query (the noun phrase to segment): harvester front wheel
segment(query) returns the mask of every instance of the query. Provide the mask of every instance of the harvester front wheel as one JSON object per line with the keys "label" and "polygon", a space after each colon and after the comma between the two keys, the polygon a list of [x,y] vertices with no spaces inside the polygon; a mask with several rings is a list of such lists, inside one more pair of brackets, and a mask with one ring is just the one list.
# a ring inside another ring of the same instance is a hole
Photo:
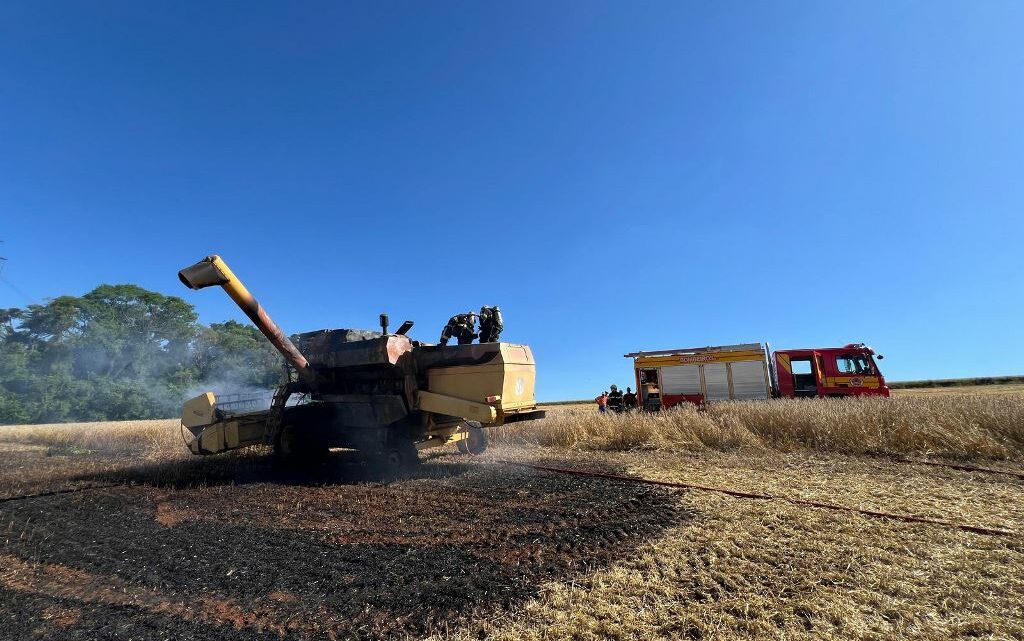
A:
{"label": "harvester front wheel", "polygon": [[467,429],[468,435],[466,439],[459,440],[456,444],[458,449],[461,453],[475,455],[481,454],[486,450],[489,443],[489,437],[488,432],[477,423],[470,423]]}
{"label": "harvester front wheel", "polygon": [[328,456],[329,448],[309,438],[305,438],[293,424],[285,424],[282,428],[275,444],[274,451],[279,461],[289,464],[308,464],[321,462]]}
{"label": "harvester front wheel", "polygon": [[388,467],[392,469],[405,469],[413,467],[420,463],[417,449],[412,440],[406,439],[396,439],[389,443],[381,454],[382,462]]}

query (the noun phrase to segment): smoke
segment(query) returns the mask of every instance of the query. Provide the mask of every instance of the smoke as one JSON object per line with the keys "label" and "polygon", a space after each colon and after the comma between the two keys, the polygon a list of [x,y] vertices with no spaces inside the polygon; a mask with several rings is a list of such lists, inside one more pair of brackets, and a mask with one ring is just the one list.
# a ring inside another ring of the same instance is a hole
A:
{"label": "smoke", "polygon": [[274,390],[251,385],[237,380],[217,380],[196,383],[185,390],[182,394],[180,399],[181,403],[211,391],[216,396],[218,407],[225,409],[236,409],[248,411],[268,410],[272,402]]}
{"label": "smoke", "polygon": [[216,380],[214,381],[203,381],[195,383],[182,392],[181,400],[187,400],[204,393],[211,392],[218,396],[239,395],[246,396],[273,395],[273,389],[256,386],[235,380]]}
{"label": "smoke", "polygon": [[[30,309],[3,310],[0,331],[0,424],[47,423],[74,421],[125,420],[177,417],[184,401],[208,391],[246,403],[247,411],[269,408],[274,387],[284,378],[280,357],[261,340],[243,334],[250,330],[231,327],[218,331],[184,322],[184,329],[167,330],[148,318],[102,319],[84,311],[80,298],[73,305],[63,299]],[[113,316],[108,305],[103,312]]]}

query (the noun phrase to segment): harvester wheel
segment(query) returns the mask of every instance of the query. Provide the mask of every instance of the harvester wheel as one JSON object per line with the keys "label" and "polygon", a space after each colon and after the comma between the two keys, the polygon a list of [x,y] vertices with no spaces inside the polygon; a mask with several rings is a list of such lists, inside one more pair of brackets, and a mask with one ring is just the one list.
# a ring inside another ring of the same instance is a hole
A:
{"label": "harvester wheel", "polygon": [[468,438],[456,442],[459,452],[466,454],[477,455],[481,454],[486,450],[489,443],[489,436],[487,431],[483,427],[470,426],[468,429]]}
{"label": "harvester wheel", "polygon": [[388,467],[394,469],[402,469],[414,467],[421,462],[418,455],[418,451],[415,445],[411,440],[405,439],[397,439],[389,444],[381,454],[382,461]]}
{"label": "harvester wheel", "polygon": [[303,438],[294,425],[286,424],[281,429],[274,448],[275,454],[279,460],[287,464],[307,464],[323,462],[329,452],[329,448],[308,438]]}

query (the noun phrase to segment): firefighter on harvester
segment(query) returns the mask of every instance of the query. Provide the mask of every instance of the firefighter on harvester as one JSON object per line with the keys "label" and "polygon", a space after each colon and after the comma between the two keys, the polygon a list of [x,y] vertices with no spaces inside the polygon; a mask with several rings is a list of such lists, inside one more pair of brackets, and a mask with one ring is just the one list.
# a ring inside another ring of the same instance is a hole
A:
{"label": "firefighter on harvester", "polygon": [[503,328],[503,320],[499,306],[487,307],[489,306],[481,306],[479,317],[480,331],[480,343],[485,343],[498,342]]}
{"label": "firefighter on harvester", "polygon": [[470,344],[477,336],[475,329],[476,314],[470,312],[463,314],[459,314],[451,317],[442,331],[439,341],[439,345],[447,345],[449,339],[456,338],[459,345]]}

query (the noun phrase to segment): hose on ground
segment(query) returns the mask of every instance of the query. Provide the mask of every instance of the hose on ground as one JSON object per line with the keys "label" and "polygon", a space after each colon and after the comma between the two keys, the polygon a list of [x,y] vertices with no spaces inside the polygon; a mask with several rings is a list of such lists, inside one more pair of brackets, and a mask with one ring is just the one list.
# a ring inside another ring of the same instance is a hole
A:
{"label": "hose on ground", "polygon": [[1007,529],[986,527],[978,525],[960,523],[916,515],[894,513],[863,509],[811,500],[742,491],[688,483],[665,481],[607,473],[538,465],[512,461],[498,460],[499,463],[554,473],[607,479],[611,480],[719,493],[734,497],[761,500],[773,500],[822,509],[854,513],[869,517],[935,525],[956,529],[977,534],[1008,537],[1020,537],[1018,533]]}

